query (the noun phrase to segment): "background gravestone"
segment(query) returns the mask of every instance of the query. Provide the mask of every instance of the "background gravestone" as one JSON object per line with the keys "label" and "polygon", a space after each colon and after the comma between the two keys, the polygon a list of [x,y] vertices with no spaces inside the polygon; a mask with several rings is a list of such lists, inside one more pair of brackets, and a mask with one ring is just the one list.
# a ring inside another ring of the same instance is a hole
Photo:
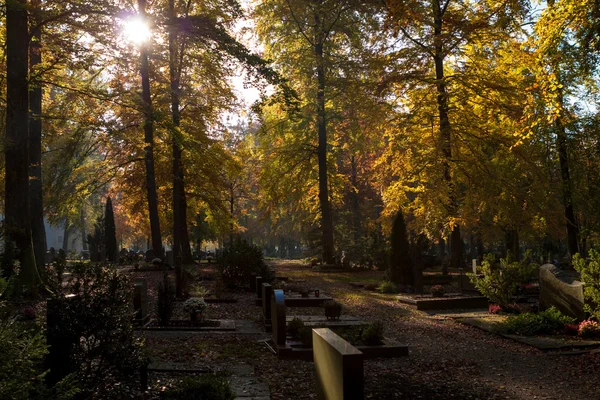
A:
{"label": "background gravestone", "polygon": [[253,272],[250,274],[250,278],[249,282],[250,286],[250,291],[252,292],[256,291],[256,281],[257,273]]}
{"label": "background gravestone", "polygon": [[150,249],[145,252],[145,261],[149,263],[151,263],[152,262],[154,258],[154,254],[152,250]]}
{"label": "background gravestone", "polygon": [[261,276],[257,276],[256,279],[256,295],[257,299],[261,299],[262,297],[262,287],[263,279]]}
{"label": "background gravestone", "polygon": [[271,321],[274,341],[277,346],[285,346],[286,342],[286,310],[284,294],[283,290],[278,289],[273,291],[271,299]]}
{"label": "background gravestone", "polygon": [[168,265],[170,266],[174,266],[174,254],[172,250],[166,252],[166,260]]}
{"label": "background gravestone", "polygon": [[149,312],[147,288],[147,283],[146,279],[142,278],[136,278],[134,281],[134,299],[133,299],[135,315],[135,322],[137,323],[144,324],[148,320],[150,316]]}
{"label": "background gravestone", "polygon": [[263,318],[265,326],[268,333],[272,329],[271,324],[271,308],[272,286],[268,283],[262,283],[262,296]]}
{"label": "background gravestone", "polygon": [[539,277],[540,293],[540,309],[545,309],[554,306],[564,314],[576,318],[580,321],[585,319],[586,315],[584,309],[583,283],[579,280],[578,274],[561,270],[552,264],[546,264],[540,267]]}

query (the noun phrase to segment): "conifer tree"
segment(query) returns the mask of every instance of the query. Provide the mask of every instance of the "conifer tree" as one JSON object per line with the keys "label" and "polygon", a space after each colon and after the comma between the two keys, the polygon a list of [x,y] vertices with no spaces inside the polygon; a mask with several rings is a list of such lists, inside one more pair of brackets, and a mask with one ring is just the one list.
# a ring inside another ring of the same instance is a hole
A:
{"label": "conifer tree", "polygon": [[111,198],[107,197],[105,209],[104,228],[104,237],[105,243],[106,257],[109,262],[118,262],[118,249],[116,235],[116,228]]}
{"label": "conifer tree", "polygon": [[408,240],[404,215],[400,209],[397,214],[392,227],[391,240],[392,254],[391,252],[390,274],[390,278],[393,282],[401,284],[413,284],[413,275],[412,260],[410,256],[410,245]]}

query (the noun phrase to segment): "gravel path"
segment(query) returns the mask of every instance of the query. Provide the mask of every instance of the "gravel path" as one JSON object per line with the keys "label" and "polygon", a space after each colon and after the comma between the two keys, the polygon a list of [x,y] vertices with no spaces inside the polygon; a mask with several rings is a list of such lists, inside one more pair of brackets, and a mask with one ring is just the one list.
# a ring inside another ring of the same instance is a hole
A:
{"label": "gravel path", "polygon": [[[525,345],[501,338],[443,317],[431,316],[394,301],[393,296],[374,293],[352,287],[350,281],[373,281],[382,278],[383,273],[375,271],[338,274],[313,272],[298,262],[271,262],[278,275],[284,275],[329,294],[344,304],[344,314],[356,316],[367,321],[383,320],[386,327],[386,336],[409,345],[409,358],[365,360],[365,394],[368,399],[563,399],[600,399],[600,356],[595,354],[577,355],[562,355],[550,352],[546,353]],[[260,343],[259,338],[191,336],[177,341],[149,337],[146,342],[151,353],[165,360],[178,361],[191,361],[222,366],[244,364],[253,366],[257,375],[269,384],[272,399],[314,399],[314,368],[311,362],[279,360]],[[250,293],[234,293],[239,303],[211,305],[210,317],[259,320],[260,308],[253,305],[254,296]],[[288,314],[316,314],[322,309],[302,309],[288,308]]]}

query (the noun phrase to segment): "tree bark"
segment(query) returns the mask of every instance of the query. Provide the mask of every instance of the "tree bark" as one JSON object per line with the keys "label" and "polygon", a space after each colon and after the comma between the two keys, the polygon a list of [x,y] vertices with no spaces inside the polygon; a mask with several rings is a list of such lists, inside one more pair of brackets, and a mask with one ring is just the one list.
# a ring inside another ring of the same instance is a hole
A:
{"label": "tree bark", "polygon": [[[149,52],[147,44],[143,43],[140,46],[140,72],[142,83],[142,99],[145,107],[144,124],[145,157],[146,177],[146,185],[151,233],[152,249],[155,257],[164,259],[159,217],[153,151],[153,109],[150,89],[149,70]],[[144,18],[146,17],[145,6],[147,0],[138,0],[139,13]]]}
{"label": "tree bark", "polygon": [[[44,221],[41,156],[42,138],[42,89],[41,82],[33,82],[29,95],[29,106],[30,110],[29,121],[29,176],[30,210],[32,237],[37,267],[40,272],[45,269],[45,256],[47,248],[46,235]],[[30,78],[35,76],[37,66],[41,64],[41,31],[39,27],[33,34],[29,46],[29,70]],[[38,25],[41,19],[39,15],[40,0],[31,0],[34,25]]]}
{"label": "tree bark", "polygon": [[[449,192],[449,203],[447,207],[449,218],[454,219],[457,215],[457,200],[451,172],[452,148],[452,141],[451,126],[448,114],[449,111],[447,87],[444,72],[444,60],[445,56],[443,46],[442,28],[443,22],[443,11],[439,0],[432,0],[434,20],[434,58],[436,79],[437,101],[439,121],[439,133],[440,145],[442,153],[444,181],[445,181]],[[456,268],[461,267],[462,261],[462,240],[460,234],[460,225],[453,223],[450,240],[451,250],[451,267]]]}
{"label": "tree bark", "polygon": [[29,156],[28,133],[29,125],[28,60],[29,38],[26,0],[12,0],[6,2],[6,73],[7,77],[5,141],[4,147],[5,157],[5,240],[13,243],[18,251],[20,266],[20,274],[16,277],[18,281],[11,296],[18,296],[23,295],[32,296],[36,295],[41,281],[36,263],[32,239],[31,224],[29,205]]}
{"label": "tree bark", "polygon": [[318,164],[319,186],[319,192],[318,196],[320,205],[321,215],[322,242],[323,260],[325,264],[334,264],[334,257],[333,224],[328,191],[327,154],[326,112],[325,107],[325,91],[326,81],[323,50],[323,36],[320,18],[318,14],[315,14],[315,22],[318,32],[315,39],[314,52],[316,59],[317,81],[318,85],[317,96],[317,114],[318,136]]}

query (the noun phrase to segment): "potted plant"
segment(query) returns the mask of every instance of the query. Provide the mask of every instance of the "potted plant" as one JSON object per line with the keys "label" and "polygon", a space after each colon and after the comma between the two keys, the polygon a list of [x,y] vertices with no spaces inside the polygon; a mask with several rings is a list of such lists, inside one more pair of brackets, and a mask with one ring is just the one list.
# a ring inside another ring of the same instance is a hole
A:
{"label": "potted plant", "polygon": [[193,297],[188,299],[184,302],[183,307],[184,311],[190,314],[190,318],[192,322],[195,322],[198,318],[199,315],[201,320],[205,311],[207,307],[207,305],[203,298]]}
{"label": "potted plant", "polygon": [[336,301],[327,301],[325,304],[325,315],[328,320],[335,320],[340,318],[342,311],[342,304]]}

